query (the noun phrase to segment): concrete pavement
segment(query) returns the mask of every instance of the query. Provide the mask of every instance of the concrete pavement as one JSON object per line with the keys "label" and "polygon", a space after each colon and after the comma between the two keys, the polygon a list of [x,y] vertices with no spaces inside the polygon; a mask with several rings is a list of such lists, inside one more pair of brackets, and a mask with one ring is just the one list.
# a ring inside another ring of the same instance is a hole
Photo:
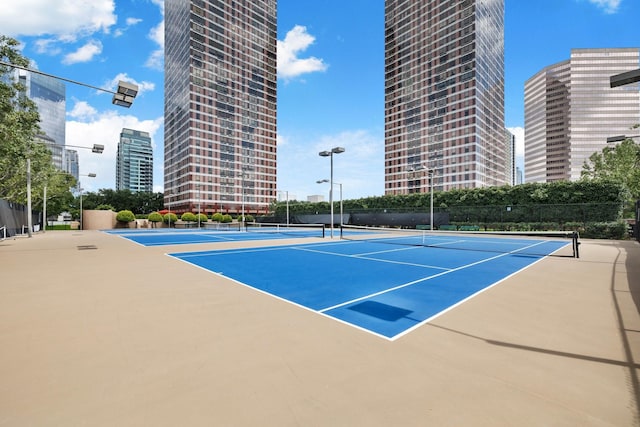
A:
{"label": "concrete pavement", "polygon": [[[263,294],[164,255],[169,252],[248,246],[248,242],[146,248],[98,231],[49,232],[0,242],[0,426],[341,426],[639,426],[640,366],[640,244],[630,241],[582,241],[580,259],[547,258],[401,338],[393,343]],[[254,245],[277,244],[263,241]]]}

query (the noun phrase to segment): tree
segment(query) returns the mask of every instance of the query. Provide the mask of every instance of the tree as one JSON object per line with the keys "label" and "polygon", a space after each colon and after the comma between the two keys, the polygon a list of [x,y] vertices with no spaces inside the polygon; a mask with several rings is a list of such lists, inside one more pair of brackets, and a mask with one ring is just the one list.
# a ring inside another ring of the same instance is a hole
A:
{"label": "tree", "polygon": [[115,211],[124,210],[130,210],[135,214],[148,214],[152,212],[161,210],[163,207],[163,193],[132,192],[126,189],[122,190],[104,189],[100,189],[97,193],[91,192],[83,194],[83,205],[88,209],[95,209],[100,205],[107,204],[113,206]]}
{"label": "tree", "polygon": [[632,212],[636,200],[640,199],[640,145],[635,144],[631,138],[627,138],[619,144],[614,146],[607,146],[600,152],[593,153],[585,163],[581,174],[583,179],[590,180],[608,180],[619,183],[623,186],[627,193],[624,216],[628,216]]}
{"label": "tree", "polygon": [[[52,172],[50,152],[44,145],[35,143],[35,137],[41,132],[38,125],[39,115],[35,103],[24,95],[25,87],[14,79],[14,69],[8,66],[0,65],[0,198],[20,203],[26,203],[26,158],[31,159],[32,174],[48,174]],[[18,40],[4,36],[0,36],[0,60],[20,66],[25,67],[29,66],[29,60],[20,54]]]}

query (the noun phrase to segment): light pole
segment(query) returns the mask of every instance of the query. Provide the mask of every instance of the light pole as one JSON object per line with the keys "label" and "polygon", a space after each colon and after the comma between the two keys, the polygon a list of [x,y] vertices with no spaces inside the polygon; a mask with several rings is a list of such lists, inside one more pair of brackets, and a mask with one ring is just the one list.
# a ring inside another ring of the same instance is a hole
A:
{"label": "light pole", "polygon": [[242,170],[242,172],[240,176],[241,178],[241,220],[242,218],[241,228],[245,223],[245,174],[245,170]]}
{"label": "light pole", "polygon": [[342,147],[335,147],[328,151],[322,151],[318,153],[322,157],[330,157],[330,194],[329,192],[330,200],[330,233],[332,240],[334,233],[334,219],[333,196],[333,154],[339,154],[345,152],[345,149]]}
{"label": "light pole", "polygon": [[286,223],[288,227],[290,222],[289,217],[289,195],[288,190],[276,190],[279,192],[284,192],[286,196]]}
{"label": "light pole", "polygon": [[433,168],[428,170],[428,174],[430,193],[430,228],[431,232],[434,228],[433,227],[434,223],[433,200],[434,193],[433,188],[433,180],[434,172]]}
{"label": "light pole", "polygon": [[640,69],[637,69],[610,76],[610,88],[613,88],[634,83],[640,81]]}
{"label": "light pole", "polygon": [[[343,224],[343,206],[342,187],[342,183],[340,183],[334,182],[333,185],[338,185],[340,189],[340,226],[344,225]],[[320,184],[323,183],[327,183],[331,182],[327,179],[324,179],[316,181],[316,183]]]}
{"label": "light pole", "polygon": [[[113,95],[112,104],[129,108],[137,95],[139,89],[137,85],[123,81],[119,81],[116,91],[109,90],[84,83],[66,78],[57,76],[37,70],[3,61],[0,61],[0,65],[22,70],[75,84],[111,94]],[[27,204],[28,216],[27,220],[28,226],[28,237],[32,237],[32,228],[31,189],[31,180],[30,159],[28,158],[26,163],[27,171]]]}
{"label": "light pole", "polygon": [[428,169],[422,165],[418,165],[416,166],[412,166],[409,170],[410,172],[414,172],[426,170],[427,171],[429,191],[430,193],[430,205],[429,230],[433,230],[434,223],[433,214],[434,216],[433,209],[434,211],[433,204],[433,177],[435,173],[435,169]]}
{"label": "light pole", "polygon": [[[43,233],[47,232],[46,231],[47,221],[47,188],[48,182],[45,183],[43,190],[43,214],[44,224]],[[27,195],[28,199],[28,206],[29,216],[31,219],[31,193],[30,188],[31,186],[30,177],[31,179],[30,162],[28,158],[27,169],[27,183],[28,191]],[[65,143],[65,147],[88,149],[92,150],[92,152],[98,154],[103,154],[104,146],[100,144],[94,144],[93,147],[87,147],[71,145],[66,145]],[[31,233],[29,231],[29,237],[31,237]],[[29,224],[29,228],[31,229],[31,224]]]}
{"label": "light pole", "polygon": [[171,198],[175,196],[175,194],[171,194],[168,194],[169,203],[168,204],[168,228],[171,228]]}
{"label": "light pole", "polygon": [[630,136],[622,135],[617,135],[619,136],[608,137],[606,140],[607,143],[610,143],[621,142],[627,139],[640,138],[640,135],[628,135]]}
{"label": "light pole", "polygon": [[116,91],[109,90],[66,78],[57,76],[37,70],[3,61],[0,61],[0,65],[6,66],[53,78],[93,89],[112,94],[112,103],[129,109],[138,93],[139,89],[137,85],[123,81],[119,81]]}
{"label": "light pole", "polygon": [[[83,230],[83,188],[82,188],[80,180],[78,180],[78,185],[80,193],[80,230]],[[82,174],[78,176],[84,176],[92,178],[93,178],[97,177],[95,173],[91,173],[87,174]]]}
{"label": "light pole", "polygon": [[200,212],[201,214],[201,201],[200,186],[200,182],[196,183],[198,192],[198,229],[202,228],[201,227]]}

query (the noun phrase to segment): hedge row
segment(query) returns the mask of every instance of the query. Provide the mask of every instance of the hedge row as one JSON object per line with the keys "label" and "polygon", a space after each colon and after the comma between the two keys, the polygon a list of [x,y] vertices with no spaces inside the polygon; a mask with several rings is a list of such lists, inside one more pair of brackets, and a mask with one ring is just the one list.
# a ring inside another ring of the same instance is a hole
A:
{"label": "hedge row", "polygon": [[481,230],[490,231],[521,231],[525,232],[530,231],[577,231],[582,238],[603,239],[624,239],[628,237],[628,224],[622,221],[616,221],[612,222],[568,222],[564,223],[552,222],[536,222],[526,223],[500,222],[480,224],[476,224],[468,222],[450,222],[454,226],[459,230],[466,227],[478,226]]}
{"label": "hedge row", "polygon": [[[565,181],[550,183],[531,183],[514,186],[491,187],[433,192],[434,212],[448,212],[451,221],[481,222],[614,222],[621,219],[627,194],[622,184],[611,181],[586,180],[573,182]],[[431,196],[428,192],[399,195],[387,195],[343,201],[344,213],[403,212],[429,211],[431,204]],[[290,215],[326,213],[330,211],[329,203],[289,202],[288,210]],[[286,218],[287,205],[283,202],[279,202],[274,205],[274,215],[279,218]],[[334,201],[334,210],[339,207],[339,201]]]}

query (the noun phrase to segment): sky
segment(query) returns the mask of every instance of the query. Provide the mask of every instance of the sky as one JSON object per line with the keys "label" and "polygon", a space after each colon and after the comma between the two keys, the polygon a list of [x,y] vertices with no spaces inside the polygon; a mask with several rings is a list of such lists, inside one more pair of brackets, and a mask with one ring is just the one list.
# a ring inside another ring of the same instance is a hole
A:
{"label": "sky", "polygon": [[[289,199],[305,200],[309,195],[322,195],[328,200],[328,185],[315,182],[330,177],[330,161],[317,153],[340,145],[346,152],[334,156],[334,182],[342,184],[343,199],[384,195],[384,0],[278,0],[278,189],[289,194]],[[115,187],[115,159],[120,131],[125,127],[150,132],[154,150],[154,191],[163,192],[163,132],[164,0],[68,0],[61,2],[47,0],[24,0],[5,4],[0,9],[0,34],[19,39],[23,55],[31,59],[34,67],[44,72],[113,91],[120,79],[138,84],[140,92],[130,110],[112,105],[110,94],[74,84],[67,84],[66,144],[88,147],[98,143],[106,146],[103,155],[92,154],[90,150],[79,150],[81,182],[86,192]],[[544,67],[568,59],[572,48],[640,47],[636,21],[640,15],[640,0],[505,0],[505,125],[517,135],[517,162],[522,169],[524,150],[524,82]],[[96,178],[86,177],[95,172]]]}

